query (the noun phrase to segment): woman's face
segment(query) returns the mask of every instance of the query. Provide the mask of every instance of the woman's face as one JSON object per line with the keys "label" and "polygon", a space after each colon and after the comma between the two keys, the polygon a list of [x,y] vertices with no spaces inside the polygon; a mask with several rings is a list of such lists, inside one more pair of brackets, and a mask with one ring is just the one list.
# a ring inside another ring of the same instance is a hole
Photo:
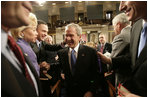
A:
{"label": "woman's face", "polygon": [[36,31],[36,27],[35,26],[33,27],[29,27],[24,30],[23,31],[24,36],[24,40],[28,42],[36,42],[37,37],[38,33]]}

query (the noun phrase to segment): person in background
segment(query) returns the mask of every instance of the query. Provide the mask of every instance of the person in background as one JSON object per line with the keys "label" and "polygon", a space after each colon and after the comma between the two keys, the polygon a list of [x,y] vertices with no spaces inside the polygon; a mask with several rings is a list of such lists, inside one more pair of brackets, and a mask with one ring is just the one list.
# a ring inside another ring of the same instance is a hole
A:
{"label": "person in background", "polygon": [[[111,56],[111,58],[120,56],[121,55],[125,55],[129,53],[129,47],[127,46],[130,42],[130,29],[131,31],[130,21],[128,21],[128,17],[124,14],[126,13],[121,13],[119,14],[113,18],[112,23],[114,28],[115,34],[115,36],[112,43],[112,50],[110,58]],[[115,81],[116,95],[118,95],[117,92],[117,86],[124,81],[131,71],[130,65],[129,64],[129,69],[123,71],[123,69],[121,69],[115,70]]]}
{"label": "person in background", "polygon": [[[49,64],[53,63],[56,63],[58,59],[57,52],[55,51],[51,51],[45,50],[46,52],[46,62],[51,63]],[[44,40],[48,45],[53,45],[53,40],[51,36],[49,35],[47,35]]]}
{"label": "person in background", "polygon": [[8,33],[10,33],[10,29],[15,28],[22,26],[26,26],[30,23],[29,14],[32,10],[32,6],[33,2],[27,1],[1,1],[1,45],[1,96],[4,97],[32,97],[41,96],[42,94],[42,93],[39,81],[38,76],[37,74],[25,55],[23,57],[23,54],[21,50],[14,40]]}
{"label": "person in background", "polygon": [[106,42],[106,39],[104,34],[102,32],[99,36],[99,41],[100,43],[97,47],[97,51],[98,51],[104,54],[107,52],[111,53],[112,49],[112,45],[111,44]]}
{"label": "person in background", "polygon": [[[51,69],[48,71],[48,75],[49,73],[52,77],[51,81],[51,85],[57,84],[56,83],[60,78],[60,66],[57,65],[59,65],[57,51],[53,51],[45,50],[45,54],[46,52],[45,57],[45,61],[51,65]],[[51,36],[49,35],[47,35],[44,40],[48,45],[53,45],[53,40]]]}
{"label": "person in background", "polygon": [[[147,1],[121,1],[120,4],[120,8],[119,6],[120,11],[124,11],[124,13],[128,16],[128,20],[133,22],[132,29],[131,28],[130,47],[130,53],[126,55],[121,56],[114,58],[107,58],[100,53],[98,51],[98,54],[103,62],[106,63],[110,64],[111,67],[112,65],[112,69],[116,69],[120,67],[121,69],[121,67],[126,70],[128,68],[126,68],[130,63],[132,71],[127,80],[124,81],[124,83],[120,84],[118,88],[119,96],[128,97],[134,97],[147,96]],[[141,10],[142,8],[142,12]]]}
{"label": "person in background", "polygon": [[86,42],[86,44],[84,45],[91,47],[95,49],[95,43],[93,42]]}
{"label": "person in background", "polygon": [[[112,50],[112,44],[106,42],[106,39],[104,34],[102,33],[100,33],[99,37],[99,41],[100,43],[97,47],[97,51],[98,51],[105,55],[106,56],[110,56],[110,54]],[[108,67],[105,63],[104,65],[101,61],[102,71],[103,72],[105,77],[111,74],[108,73]],[[107,80],[108,80],[108,79],[107,78]]]}

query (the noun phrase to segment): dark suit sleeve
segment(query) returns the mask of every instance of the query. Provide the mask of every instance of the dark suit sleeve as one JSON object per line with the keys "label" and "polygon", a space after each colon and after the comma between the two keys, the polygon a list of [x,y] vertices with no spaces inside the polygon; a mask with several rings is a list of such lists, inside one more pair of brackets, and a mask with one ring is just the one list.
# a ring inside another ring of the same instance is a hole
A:
{"label": "dark suit sleeve", "polygon": [[128,54],[120,56],[113,58],[112,59],[112,68],[115,69],[124,69],[131,68],[131,57],[129,53]]}
{"label": "dark suit sleeve", "polygon": [[45,46],[45,50],[52,51],[57,51],[61,49],[62,49],[64,48],[60,45],[56,44],[52,45],[46,44]]}

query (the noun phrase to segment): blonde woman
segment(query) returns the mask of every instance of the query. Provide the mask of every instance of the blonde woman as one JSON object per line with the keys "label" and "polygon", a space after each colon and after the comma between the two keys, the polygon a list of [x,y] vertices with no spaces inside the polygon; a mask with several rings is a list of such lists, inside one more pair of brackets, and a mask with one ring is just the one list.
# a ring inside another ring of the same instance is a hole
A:
{"label": "blonde woman", "polygon": [[37,38],[37,34],[38,34],[36,31],[37,24],[37,20],[36,16],[32,13],[29,14],[30,24],[28,26],[24,26],[14,29],[11,30],[11,32],[14,37],[15,39],[16,37],[17,43],[21,48],[25,55],[27,55],[32,63],[33,66],[38,74],[39,76],[40,72],[40,68],[37,62],[37,58],[36,55],[30,46],[30,42],[35,42]]}

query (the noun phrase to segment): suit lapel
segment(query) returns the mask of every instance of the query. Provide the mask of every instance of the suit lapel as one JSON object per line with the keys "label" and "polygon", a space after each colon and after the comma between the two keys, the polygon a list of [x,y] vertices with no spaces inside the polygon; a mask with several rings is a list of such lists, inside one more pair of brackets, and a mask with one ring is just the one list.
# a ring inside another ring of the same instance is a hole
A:
{"label": "suit lapel", "polygon": [[145,46],[143,49],[140,54],[139,58],[136,60],[136,64],[133,70],[134,73],[138,67],[140,67],[141,64],[146,60],[147,60],[147,42]]}
{"label": "suit lapel", "polygon": [[[85,54],[83,50],[83,46],[81,45],[80,44],[78,51],[78,56],[76,62],[76,70],[79,69],[78,67],[81,67],[77,65],[79,65],[80,62],[81,64],[83,60],[81,60],[85,58],[82,58],[86,55]],[[76,71],[76,72],[77,72],[78,71]]]}
{"label": "suit lapel", "polygon": [[[132,36],[134,37],[130,39],[132,40],[130,41],[134,42],[132,43],[134,48],[131,50],[136,52],[132,52],[133,54],[133,63],[136,62],[137,54],[138,49],[139,41],[140,36],[142,27],[141,21],[137,23],[135,28],[133,28],[134,32],[133,30],[131,36]],[[136,34],[133,34],[134,33]],[[134,35],[135,36],[133,36],[133,35]],[[134,39],[134,40],[133,41],[133,39]],[[134,63],[134,65],[135,65],[135,64]]]}

